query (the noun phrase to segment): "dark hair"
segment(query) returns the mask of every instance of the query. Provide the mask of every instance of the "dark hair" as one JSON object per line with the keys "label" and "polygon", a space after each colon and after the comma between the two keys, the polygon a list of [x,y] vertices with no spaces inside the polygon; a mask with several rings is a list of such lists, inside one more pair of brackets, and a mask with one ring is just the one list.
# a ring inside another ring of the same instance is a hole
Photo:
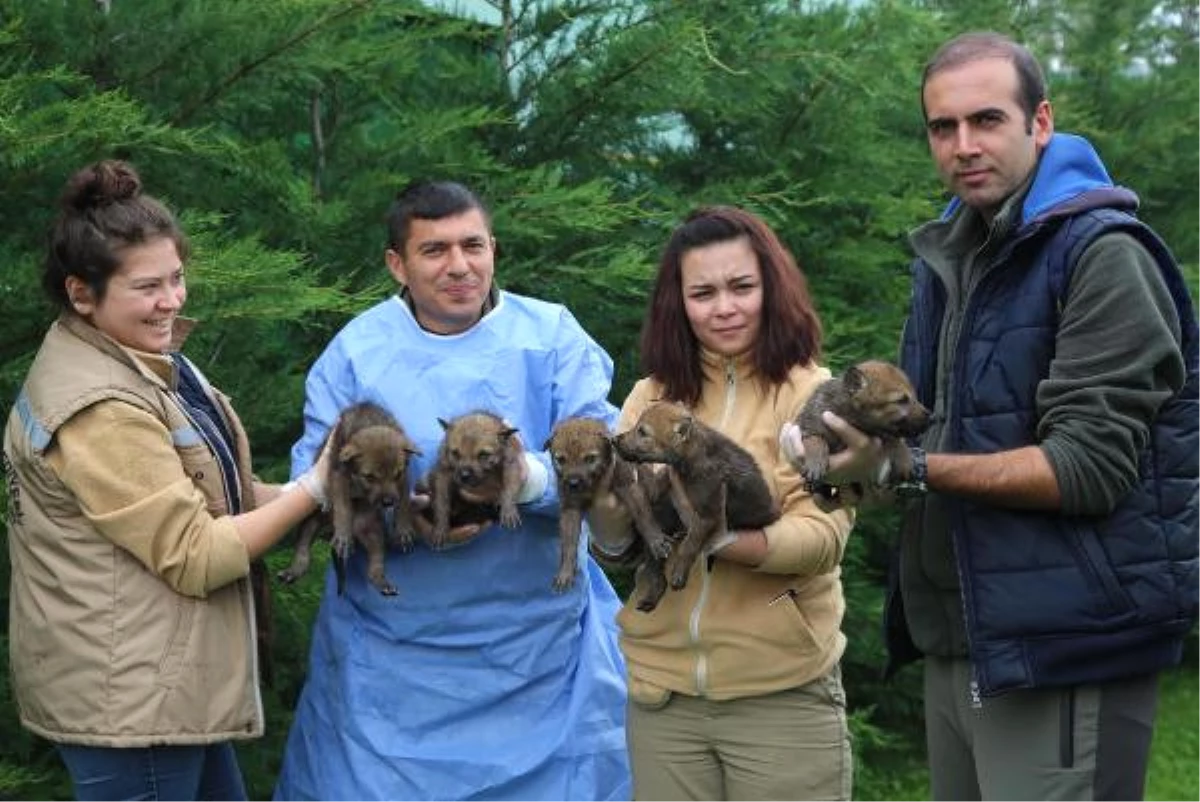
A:
{"label": "dark hair", "polygon": [[697,208],[674,230],[662,255],[641,336],[641,357],[643,370],[663,384],[666,398],[692,405],[701,397],[703,378],[700,347],[686,314],[682,285],[682,258],[688,250],[745,237],[756,256],[761,270],[763,303],[760,328],[752,358],[757,377],[766,385],[784,382],[791,367],[808,363],[820,357],[822,328],[807,288],[807,280],[791,254],[765,222],[742,209],[725,205]]}
{"label": "dark hair", "polygon": [[1041,66],[1028,49],[1004,35],[993,32],[973,32],[960,35],[942,45],[925,65],[921,85],[921,101],[924,114],[924,90],[929,79],[939,72],[961,66],[967,63],[989,58],[1005,58],[1013,64],[1018,78],[1018,95],[1015,99],[1025,113],[1027,132],[1032,132],[1032,122],[1038,105],[1047,99],[1047,85]]}
{"label": "dark hair", "polygon": [[133,166],[123,161],[104,160],[79,170],[69,180],[61,197],[59,214],[50,232],[47,256],[44,262],[42,280],[43,288],[52,301],[64,309],[72,308],[66,287],[66,279],[71,276],[79,278],[91,289],[96,301],[104,299],[110,277],[121,266],[121,249],[165,237],[173,240],[181,259],[186,261],[189,250],[188,242],[173,214],[158,200],[142,193],[141,179]]}
{"label": "dark hair", "polygon": [[464,213],[475,208],[480,211],[489,229],[491,225],[490,213],[480,198],[468,188],[458,182],[421,180],[411,183],[399,192],[388,210],[386,219],[390,248],[402,254],[407,243],[412,219],[435,220]]}

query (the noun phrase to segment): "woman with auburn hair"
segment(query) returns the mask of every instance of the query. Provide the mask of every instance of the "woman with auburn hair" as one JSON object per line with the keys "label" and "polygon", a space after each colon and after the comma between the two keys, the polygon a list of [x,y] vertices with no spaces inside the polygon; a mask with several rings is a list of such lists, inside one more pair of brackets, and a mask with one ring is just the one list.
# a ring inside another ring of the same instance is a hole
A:
{"label": "woman with auburn hair", "polygon": [[[778,434],[830,372],[819,364],[821,327],[802,272],[775,233],[759,218],[736,207],[716,206],[696,209],[674,230],[663,252],[642,333],[641,354],[646,377],[637,382],[623,406],[617,431],[628,430],[651,401],[665,399],[685,404],[696,418],[732,438],[753,456],[783,514],[765,528],[725,532],[692,567],[685,588],[668,591],[649,614],[636,608],[643,577],[618,616],[629,684],[627,735],[636,799],[850,799],[852,762],[839,661],[846,643],[840,628],[844,605],[839,566],[854,518],[851,510],[822,511],[779,449]],[[618,561],[637,541],[627,516],[614,504],[600,504],[590,514],[594,554]]]}

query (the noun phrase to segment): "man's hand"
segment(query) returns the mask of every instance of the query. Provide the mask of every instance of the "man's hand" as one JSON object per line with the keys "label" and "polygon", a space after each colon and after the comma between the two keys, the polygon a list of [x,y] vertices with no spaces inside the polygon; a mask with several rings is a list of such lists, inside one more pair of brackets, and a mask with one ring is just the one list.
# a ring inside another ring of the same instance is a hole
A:
{"label": "man's hand", "polygon": [[[451,548],[463,545],[474,539],[486,529],[493,525],[494,521],[489,520],[477,523],[462,524],[449,528],[443,548]],[[426,516],[421,513],[431,505],[431,496],[427,493],[415,493],[410,494],[410,501],[414,515],[414,523],[418,532],[427,543],[431,537],[433,529],[432,524]]]}
{"label": "man's hand", "polygon": [[599,495],[586,511],[586,518],[591,535],[591,544],[602,553],[615,556],[624,553],[632,544],[636,537],[632,524],[632,518],[624,505],[612,492]]}
{"label": "man's hand", "polygon": [[[854,427],[832,412],[824,411],[823,420],[844,444],[843,450],[831,455],[828,472],[824,480],[827,484],[839,486],[855,483],[875,487],[886,485],[891,477],[892,465],[879,438],[869,436]],[[802,470],[804,462],[804,450],[801,430],[795,423],[789,422],[782,427],[779,437],[781,452],[797,471]]]}

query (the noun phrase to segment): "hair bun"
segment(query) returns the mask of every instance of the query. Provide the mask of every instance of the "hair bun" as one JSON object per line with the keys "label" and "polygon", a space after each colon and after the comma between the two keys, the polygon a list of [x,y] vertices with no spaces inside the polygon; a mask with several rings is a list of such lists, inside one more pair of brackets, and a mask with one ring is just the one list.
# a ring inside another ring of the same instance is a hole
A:
{"label": "hair bun", "polygon": [[62,204],[65,208],[83,211],[129,200],[141,195],[141,180],[135,169],[127,162],[115,160],[104,160],[82,169],[71,178],[62,197]]}

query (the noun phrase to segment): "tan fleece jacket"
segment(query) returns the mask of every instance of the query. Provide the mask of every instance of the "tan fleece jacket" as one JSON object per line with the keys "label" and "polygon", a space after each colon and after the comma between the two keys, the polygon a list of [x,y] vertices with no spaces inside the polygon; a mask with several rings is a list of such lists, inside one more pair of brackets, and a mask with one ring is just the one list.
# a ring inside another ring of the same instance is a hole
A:
{"label": "tan fleece jacket", "polygon": [[[816,386],[831,375],[827,369],[814,366],[794,367],[785,383],[765,389],[754,378],[750,362],[704,355],[705,382],[702,397],[693,410],[699,419],[729,436],[754,455],[783,511],[780,520],[765,529],[769,555],[757,569],[717,558],[708,572],[704,558],[695,563],[685,589],[668,591],[654,612],[642,613],[629,600],[618,615],[632,698],[648,705],[666,700],[669,690],[718,700],[766,694],[800,686],[828,672],[841,657],[846,641],[839,629],[844,609],[839,567],[854,517],[850,511],[822,512],[804,489],[801,477],[779,453],[778,434],[784,422],[792,419]],[[662,396],[662,386],[650,378],[637,382],[623,406],[618,430],[628,430],[649,403]]]}

